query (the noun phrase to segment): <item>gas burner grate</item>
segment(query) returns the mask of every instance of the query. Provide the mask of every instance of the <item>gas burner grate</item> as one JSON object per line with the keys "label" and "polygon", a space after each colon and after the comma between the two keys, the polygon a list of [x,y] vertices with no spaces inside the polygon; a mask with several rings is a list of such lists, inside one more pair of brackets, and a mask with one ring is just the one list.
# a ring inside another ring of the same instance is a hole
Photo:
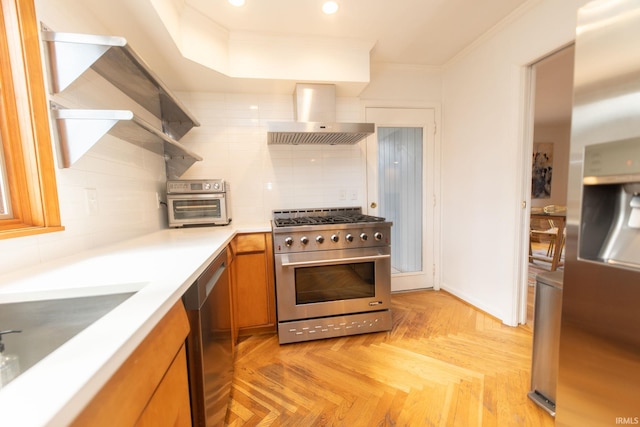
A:
{"label": "gas burner grate", "polygon": [[322,224],[322,222],[316,219],[320,217],[299,217],[297,218],[278,218],[274,220],[276,225],[280,227],[283,226],[308,225]]}
{"label": "gas burner grate", "polygon": [[361,214],[361,213],[354,214],[348,213],[337,215],[315,216],[300,216],[288,218],[275,218],[274,223],[277,227],[294,226],[313,225],[336,224],[362,223],[379,222],[385,222],[384,218]]}

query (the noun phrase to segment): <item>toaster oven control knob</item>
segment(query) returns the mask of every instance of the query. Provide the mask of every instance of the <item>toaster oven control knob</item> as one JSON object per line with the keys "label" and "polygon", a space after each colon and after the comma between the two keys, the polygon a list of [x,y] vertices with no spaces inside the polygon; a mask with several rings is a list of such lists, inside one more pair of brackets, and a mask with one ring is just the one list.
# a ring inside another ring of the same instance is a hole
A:
{"label": "toaster oven control knob", "polygon": [[300,240],[302,244],[302,245],[306,245],[310,242],[309,241],[308,237],[304,236],[303,237],[302,236]]}
{"label": "toaster oven control knob", "polygon": [[322,235],[318,235],[315,240],[316,240],[317,243],[322,244],[324,241],[324,237]]}
{"label": "toaster oven control knob", "polygon": [[331,239],[332,242],[337,243],[339,240],[339,235],[333,234],[330,239]]}
{"label": "toaster oven control knob", "polygon": [[380,232],[376,232],[374,235],[375,240],[377,241],[381,241],[383,237],[382,233]]}
{"label": "toaster oven control knob", "polygon": [[284,242],[287,247],[291,247],[293,243],[293,238],[291,237],[286,237],[284,241]]}
{"label": "toaster oven control knob", "polygon": [[365,233],[361,233],[360,235],[360,239],[363,241],[367,241],[368,237],[369,236]]}
{"label": "toaster oven control knob", "polygon": [[345,240],[349,242],[353,242],[353,235],[349,233],[345,236]]}

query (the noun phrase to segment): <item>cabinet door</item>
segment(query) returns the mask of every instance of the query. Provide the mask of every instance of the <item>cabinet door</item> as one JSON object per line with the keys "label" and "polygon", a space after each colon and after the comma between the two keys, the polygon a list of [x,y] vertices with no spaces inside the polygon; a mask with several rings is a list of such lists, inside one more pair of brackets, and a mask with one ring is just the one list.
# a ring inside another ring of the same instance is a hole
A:
{"label": "cabinet door", "polygon": [[184,344],[166,373],[164,377],[136,423],[136,427],[155,427],[161,425],[182,426],[187,427],[191,427],[191,418],[188,381],[185,372],[187,368],[186,361],[186,352]]}
{"label": "cabinet door", "polygon": [[275,306],[275,294],[273,272],[272,239],[270,233],[251,233],[237,235],[231,244],[234,255],[232,267],[235,313],[235,323],[239,331],[239,335],[248,335],[254,333],[275,332],[276,323]]}
{"label": "cabinet door", "polygon": [[[177,427],[191,427],[191,414],[184,343],[189,331],[188,319],[182,302],[178,301],[174,306],[156,326],[71,424],[72,427],[97,427],[132,426],[142,417],[148,421],[157,420],[154,409],[147,414],[147,406],[157,398],[159,402],[172,401],[170,412],[159,414],[174,420]],[[165,386],[166,375],[172,377]],[[160,423],[154,425],[161,425],[165,418],[160,418]]]}

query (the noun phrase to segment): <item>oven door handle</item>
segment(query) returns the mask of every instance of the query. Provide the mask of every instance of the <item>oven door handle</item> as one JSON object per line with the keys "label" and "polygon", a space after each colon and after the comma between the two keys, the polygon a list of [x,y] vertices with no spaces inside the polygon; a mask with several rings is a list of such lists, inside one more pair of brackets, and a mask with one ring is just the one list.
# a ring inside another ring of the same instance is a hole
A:
{"label": "oven door handle", "polygon": [[181,210],[196,210],[206,208],[212,208],[216,209],[220,206],[216,205],[192,205],[188,206],[178,206],[174,208],[174,209],[178,211]]}
{"label": "oven door handle", "polygon": [[314,266],[328,265],[333,264],[342,264],[352,262],[366,262],[373,261],[390,258],[389,254],[384,255],[379,255],[359,257],[350,257],[334,259],[314,261],[309,261],[289,262],[287,256],[283,257],[283,261],[281,264],[282,267]]}

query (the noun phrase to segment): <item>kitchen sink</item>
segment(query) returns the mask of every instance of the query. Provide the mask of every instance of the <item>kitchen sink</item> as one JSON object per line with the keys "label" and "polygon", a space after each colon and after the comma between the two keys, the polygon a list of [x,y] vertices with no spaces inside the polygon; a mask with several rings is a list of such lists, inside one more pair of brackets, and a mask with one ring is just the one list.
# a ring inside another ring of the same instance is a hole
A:
{"label": "kitchen sink", "polygon": [[13,333],[4,335],[2,339],[5,344],[5,354],[13,354],[19,357],[20,373],[24,372],[83,330],[108,313],[136,293],[136,291],[99,295],[6,303],[0,304],[0,330],[21,330],[21,333]]}

